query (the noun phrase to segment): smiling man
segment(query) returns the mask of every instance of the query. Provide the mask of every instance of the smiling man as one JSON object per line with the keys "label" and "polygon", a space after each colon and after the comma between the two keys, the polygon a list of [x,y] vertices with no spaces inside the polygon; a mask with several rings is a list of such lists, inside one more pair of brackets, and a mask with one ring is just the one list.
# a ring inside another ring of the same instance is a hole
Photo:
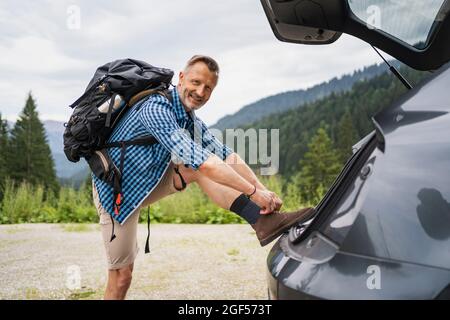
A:
{"label": "smiling man", "polygon": [[[196,55],[189,60],[184,70],[180,72],[178,85],[169,94],[157,93],[149,96],[136,103],[115,128],[109,141],[124,141],[147,135],[153,135],[159,143],[149,146],[130,146],[127,152],[123,170],[122,187],[124,198],[119,212],[115,212],[110,200],[114,195],[111,187],[94,176],[94,185],[93,189],[94,201],[98,210],[108,263],[108,281],[104,299],[124,299],[131,282],[134,261],[138,251],[136,236],[140,210],[166,196],[184,189],[191,183],[196,182],[214,203],[241,216],[253,227],[262,246],[271,242],[287,229],[296,223],[307,220],[314,213],[310,207],[293,213],[279,213],[282,203],[278,196],[266,188],[242,159],[229,148],[214,137],[205,124],[193,112],[205,105],[217,84],[219,77],[219,66],[215,60],[207,56]],[[111,149],[110,154],[114,163],[120,163],[120,151]],[[115,230],[115,238],[111,237],[111,230]],[[145,252],[149,252],[148,238]]]}

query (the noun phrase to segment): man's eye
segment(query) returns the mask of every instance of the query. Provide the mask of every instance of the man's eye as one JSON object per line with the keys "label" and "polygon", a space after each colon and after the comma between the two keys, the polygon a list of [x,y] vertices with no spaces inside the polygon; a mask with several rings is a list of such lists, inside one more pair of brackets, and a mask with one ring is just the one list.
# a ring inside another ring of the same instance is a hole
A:
{"label": "man's eye", "polygon": [[199,83],[199,81],[195,80],[194,80],[191,82],[195,85],[198,85]]}

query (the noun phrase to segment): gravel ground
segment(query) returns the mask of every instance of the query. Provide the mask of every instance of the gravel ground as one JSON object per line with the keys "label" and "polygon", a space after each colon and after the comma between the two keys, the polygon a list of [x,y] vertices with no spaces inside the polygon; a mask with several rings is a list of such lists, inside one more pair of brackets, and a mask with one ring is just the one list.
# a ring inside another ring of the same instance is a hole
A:
{"label": "gravel ground", "polygon": [[[195,225],[159,224],[151,226],[150,254],[144,254],[145,241],[147,233],[146,225],[141,224],[138,230],[138,238],[140,249],[135,265],[132,284],[126,299],[267,299],[265,264],[267,254],[271,246],[261,248],[251,227],[247,225]],[[0,225],[0,299],[101,299],[106,282],[106,260],[99,226],[95,224],[22,224],[18,225]],[[79,278],[75,277],[79,269]]]}

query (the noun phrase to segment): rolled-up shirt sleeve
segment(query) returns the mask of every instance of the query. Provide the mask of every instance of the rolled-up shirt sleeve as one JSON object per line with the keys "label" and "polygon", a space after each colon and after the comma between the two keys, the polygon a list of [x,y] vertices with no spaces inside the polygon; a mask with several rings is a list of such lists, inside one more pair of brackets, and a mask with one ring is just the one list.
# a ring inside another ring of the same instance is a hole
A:
{"label": "rolled-up shirt sleeve", "polygon": [[193,140],[187,130],[180,127],[176,120],[175,115],[171,109],[168,100],[162,98],[150,99],[143,103],[139,116],[142,123],[149,133],[157,139],[160,144],[174,156],[185,164],[196,170],[204,163],[211,154],[207,149]]}
{"label": "rolled-up shirt sleeve", "polygon": [[200,118],[195,118],[198,124],[202,131],[202,147],[210,152],[214,154],[223,160],[225,160],[228,156],[234,152],[234,151],[225,144],[222,143],[210,130],[204,122]]}

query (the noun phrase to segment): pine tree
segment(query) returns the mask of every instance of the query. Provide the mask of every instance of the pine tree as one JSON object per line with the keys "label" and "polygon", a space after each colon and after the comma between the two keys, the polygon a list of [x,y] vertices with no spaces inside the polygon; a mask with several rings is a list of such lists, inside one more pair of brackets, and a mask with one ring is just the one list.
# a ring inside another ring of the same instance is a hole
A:
{"label": "pine tree", "polygon": [[34,185],[43,185],[46,191],[50,190],[56,193],[59,189],[54,168],[54,163],[47,140],[44,127],[41,121],[39,120],[35,102],[30,92],[26,104],[12,130],[8,150],[8,159],[7,164],[9,175],[15,181],[20,183],[24,181]]}
{"label": "pine tree", "polygon": [[300,171],[294,178],[294,183],[296,183],[300,191],[302,202],[311,204],[315,204],[321,199],[336,177],[341,168],[337,152],[333,147],[332,142],[327,133],[325,128],[321,126],[313,137],[308,145],[308,149],[300,163]]}
{"label": "pine tree", "polygon": [[347,110],[340,120],[338,127],[337,142],[337,147],[339,154],[339,160],[343,165],[350,156],[351,156],[352,152],[351,147],[358,141],[358,136],[352,122],[352,116]]}
{"label": "pine tree", "polygon": [[3,189],[5,180],[7,176],[7,171],[6,164],[7,166],[6,156],[7,152],[8,136],[8,131],[7,124],[6,120],[3,120],[1,114],[0,115],[0,201],[3,197]]}

